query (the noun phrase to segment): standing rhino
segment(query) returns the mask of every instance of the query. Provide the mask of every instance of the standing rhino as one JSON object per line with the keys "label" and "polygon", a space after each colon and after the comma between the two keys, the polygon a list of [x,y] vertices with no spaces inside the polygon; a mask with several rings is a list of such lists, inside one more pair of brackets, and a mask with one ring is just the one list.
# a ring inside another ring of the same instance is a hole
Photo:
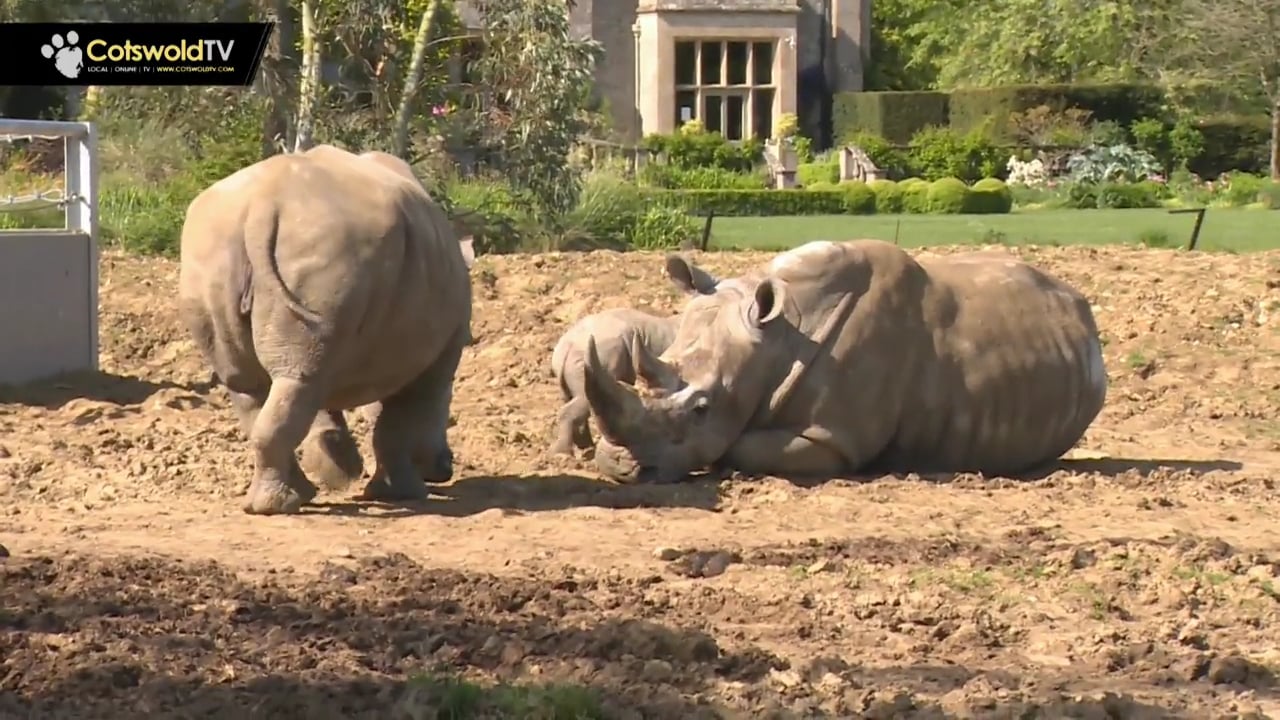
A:
{"label": "standing rhino", "polygon": [[618,308],[603,311],[583,317],[571,326],[555,345],[551,360],[551,373],[558,383],[564,403],[559,413],[556,438],[551,447],[551,453],[571,454],[574,446],[583,449],[591,448],[593,442],[589,428],[590,408],[584,391],[587,341],[593,337],[601,365],[610,376],[622,382],[634,384],[637,378],[634,361],[639,355],[637,344],[654,355],[664,352],[675,336],[676,319],[659,317],[631,308]]}
{"label": "standing rhino", "polygon": [[1019,473],[1053,461],[1077,442],[1104,405],[1107,383],[1098,330],[1088,301],[1080,293],[1042,271],[1002,253],[975,253],[914,259],[891,243],[864,241],[807,243],[740,278],[719,280],[676,255],[667,256],[668,277],[690,296],[673,343],[660,358],[643,352],[637,363],[647,381],[664,389],[656,398],[644,399],[612,378],[589,341],[585,391],[604,438],[597,444],[597,462],[604,473],[620,481],[671,482],[707,465],[759,475],[826,477],[870,471]]}
{"label": "standing rhino", "polygon": [[310,465],[342,465],[329,438],[350,438],[341,411],[374,403],[373,449],[379,469],[365,489],[366,498],[391,500],[423,497],[427,489],[415,466],[415,456],[430,456],[438,468],[449,455],[446,433],[454,375],[470,335],[471,291],[467,260],[447,216],[417,183],[381,163],[323,144],[303,153],[276,155],[242,169],[201,192],[188,206],[181,237],[179,311],[200,352],[226,387],[255,457],[255,471],[244,508],[252,514],[294,513],[318,492],[293,455],[301,443],[304,465],[309,454],[320,458]]}

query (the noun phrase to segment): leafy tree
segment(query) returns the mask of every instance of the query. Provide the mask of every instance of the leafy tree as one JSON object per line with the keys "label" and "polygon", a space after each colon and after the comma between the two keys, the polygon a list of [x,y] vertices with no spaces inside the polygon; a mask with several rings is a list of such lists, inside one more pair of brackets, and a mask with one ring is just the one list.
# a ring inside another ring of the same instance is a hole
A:
{"label": "leafy tree", "polygon": [[1153,64],[1155,71],[1173,87],[1211,84],[1226,85],[1242,95],[1257,97],[1264,102],[1271,119],[1270,175],[1280,181],[1280,3],[1275,0],[1182,0],[1179,8],[1170,17],[1159,37],[1162,53]]}
{"label": "leafy tree", "polygon": [[573,38],[569,21],[572,4],[557,0],[480,0],[473,5],[482,18],[482,53],[473,68],[483,85],[478,89],[479,115],[485,128],[486,144],[501,151],[507,180],[517,189],[529,194],[535,205],[537,219],[552,226],[575,205],[580,189],[580,173],[569,164],[570,149],[589,124],[587,111],[595,59],[602,48],[596,40]]}

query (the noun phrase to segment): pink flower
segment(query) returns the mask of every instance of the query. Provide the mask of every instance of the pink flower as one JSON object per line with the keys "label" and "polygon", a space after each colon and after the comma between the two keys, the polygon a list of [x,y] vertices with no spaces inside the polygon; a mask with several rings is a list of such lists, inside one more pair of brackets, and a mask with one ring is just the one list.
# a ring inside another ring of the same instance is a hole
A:
{"label": "pink flower", "polygon": [[1167,182],[1165,177],[1159,174],[1152,174],[1147,178],[1151,181],[1160,184],[1164,184]]}
{"label": "pink flower", "polygon": [[444,116],[448,112],[446,107],[438,105],[433,107],[432,111],[432,115],[438,117]]}

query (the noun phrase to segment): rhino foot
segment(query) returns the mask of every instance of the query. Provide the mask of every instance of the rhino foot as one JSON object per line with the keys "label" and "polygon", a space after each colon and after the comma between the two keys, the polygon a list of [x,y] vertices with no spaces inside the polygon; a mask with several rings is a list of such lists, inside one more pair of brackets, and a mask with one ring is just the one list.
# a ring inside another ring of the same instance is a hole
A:
{"label": "rhino foot", "polygon": [[360,501],[397,502],[425,500],[430,494],[426,483],[418,479],[407,479],[397,482],[390,480],[387,474],[377,474],[368,483],[359,497]]}
{"label": "rhino foot", "polygon": [[358,447],[350,434],[339,431],[328,430],[304,441],[301,453],[301,464],[307,475],[317,480],[324,487],[330,490],[342,490],[348,487],[360,477],[363,471],[363,461]]}
{"label": "rhino foot", "polygon": [[246,513],[257,515],[295,514],[306,504],[312,501],[317,493],[317,488],[299,474],[288,483],[266,477],[257,478],[249,488],[243,508]]}

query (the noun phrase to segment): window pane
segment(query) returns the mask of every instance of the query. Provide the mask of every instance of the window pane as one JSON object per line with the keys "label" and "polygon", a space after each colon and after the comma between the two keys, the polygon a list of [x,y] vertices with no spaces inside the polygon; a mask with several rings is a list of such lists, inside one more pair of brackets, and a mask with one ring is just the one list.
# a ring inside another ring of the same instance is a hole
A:
{"label": "window pane", "polygon": [[675,112],[674,124],[677,129],[687,121],[696,118],[696,91],[677,91],[675,99]]}
{"label": "window pane", "polygon": [[753,125],[752,129],[754,137],[764,140],[769,138],[772,133],[773,103],[775,91],[771,89],[759,89],[753,92],[752,105],[752,117]]}
{"label": "window pane", "polygon": [[696,41],[680,41],[675,44],[675,81],[677,85],[697,85],[697,62]]}
{"label": "window pane", "polygon": [[746,118],[744,112],[747,100],[741,95],[736,94],[726,97],[726,126],[724,134],[728,140],[743,140],[745,123]]}
{"label": "window pane", "polygon": [[719,95],[707,94],[704,98],[704,110],[703,121],[708,132],[723,132],[723,97]]}
{"label": "window pane", "polygon": [[748,52],[749,44],[745,42],[728,42],[727,47],[727,84],[734,85],[745,85],[748,81]]}
{"label": "window pane", "polygon": [[770,42],[755,42],[753,48],[753,84],[760,85],[772,85],[772,73],[774,54],[774,44]]}
{"label": "window pane", "polygon": [[723,84],[721,69],[722,55],[722,42],[701,42],[701,85],[718,85]]}

